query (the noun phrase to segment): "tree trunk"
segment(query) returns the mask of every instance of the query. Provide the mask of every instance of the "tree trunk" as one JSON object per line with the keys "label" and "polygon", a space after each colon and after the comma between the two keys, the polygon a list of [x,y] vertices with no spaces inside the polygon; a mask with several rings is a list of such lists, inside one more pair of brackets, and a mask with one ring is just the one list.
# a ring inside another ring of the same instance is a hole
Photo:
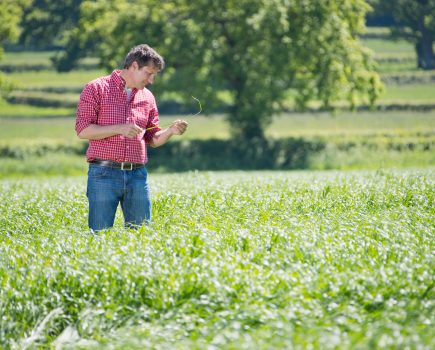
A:
{"label": "tree trunk", "polygon": [[435,61],[433,47],[433,39],[429,31],[426,27],[424,23],[424,18],[422,15],[419,20],[418,27],[421,36],[418,41],[416,45],[417,60],[417,64],[418,68],[421,68],[425,70],[435,69]]}
{"label": "tree trunk", "polygon": [[232,136],[235,138],[239,138],[244,140],[248,140],[256,138],[264,138],[264,133],[263,128],[259,119],[258,113],[244,109],[244,108],[237,104],[237,100],[236,103],[230,110],[230,113],[228,117],[230,124],[232,128]]}

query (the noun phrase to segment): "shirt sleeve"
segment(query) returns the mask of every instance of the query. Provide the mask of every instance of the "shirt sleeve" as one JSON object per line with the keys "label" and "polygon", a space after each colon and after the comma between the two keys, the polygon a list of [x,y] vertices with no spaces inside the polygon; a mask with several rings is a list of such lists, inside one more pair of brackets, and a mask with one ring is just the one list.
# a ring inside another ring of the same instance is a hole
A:
{"label": "shirt sleeve", "polygon": [[157,105],[155,100],[153,97],[153,100],[148,119],[147,130],[144,137],[146,143],[150,143],[153,138],[157,132],[161,130],[159,126],[159,117]]}
{"label": "shirt sleeve", "polygon": [[98,92],[95,86],[91,84],[86,85],[81,94],[78,104],[76,115],[76,121],[75,128],[77,135],[91,124],[97,124],[100,107],[99,99],[100,99]]}

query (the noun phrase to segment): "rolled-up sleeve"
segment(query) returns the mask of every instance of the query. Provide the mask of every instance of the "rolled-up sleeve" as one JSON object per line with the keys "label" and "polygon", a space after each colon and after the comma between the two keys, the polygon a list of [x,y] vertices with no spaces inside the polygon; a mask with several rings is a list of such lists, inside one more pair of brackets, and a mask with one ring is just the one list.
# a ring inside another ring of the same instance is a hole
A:
{"label": "rolled-up sleeve", "polygon": [[157,105],[154,98],[153,100],[153,104],[151,109],[150,110],[148,120],[147,129],[150,129],[145,132],[144,138],[146,143],[150,143],[157,132],[161,130],[159,126],[159,116],[157,106]]}
{"label": "rolled-up sleeve", "polygon": [[98,119],[99,111],[100,107],[99,98],[99,94],[97,90],[93,84],[86,85],[81,94],[78,104],[76,115],[76,119],[75,130],[78,135],[86,128],[91,124],[96,124]]}

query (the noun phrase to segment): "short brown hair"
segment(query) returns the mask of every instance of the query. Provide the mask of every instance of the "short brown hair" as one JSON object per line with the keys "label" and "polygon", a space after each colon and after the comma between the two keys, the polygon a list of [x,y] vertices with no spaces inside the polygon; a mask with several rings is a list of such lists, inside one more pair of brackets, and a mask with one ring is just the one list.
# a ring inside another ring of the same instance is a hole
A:
{"label": "short brown hair", "polygon": [[124,68],[129,68],[135,60],[138,64],[139,68],[150,65],[151,63],[160,70],[160,71],[164,69],[165,63],[163,58],[152,48],[146,44],[142,44],[134,47],[130,50],[126,57],[124,61]]}

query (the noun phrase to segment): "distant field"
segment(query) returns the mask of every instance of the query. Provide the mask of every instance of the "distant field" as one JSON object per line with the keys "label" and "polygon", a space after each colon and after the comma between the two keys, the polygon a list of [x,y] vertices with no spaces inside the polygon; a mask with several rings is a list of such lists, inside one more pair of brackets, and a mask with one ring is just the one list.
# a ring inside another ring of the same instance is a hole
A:
{"label": "distant field", "polygon": [[[19,71],[32,69],[36,70],[49,69],[53,69],[51,58],[57,53],[54,51],[25,51],[21,52],[6,52],[0,61],[0,70],[10,71],[15,70]],[[86,58],[80,60],[78,64],[79,69],[86,69],[95,68],[99,61],[95,58]]]}
{"label": "distant field", "polygon": [[402,39],[398,40],[374,39],[361,39],[362,43],[367,47],[374,51],[381,56],[385,54],[393,54],[399,56],[404,55],[415,56],[414,49],[412,43]]}
{"label": "distant field", "polygon": [[64,73],[60,73],[50,70],[42,70],[44,71],[22,72],[16,72],[7,74],[7,77],[20,88],[27,89],[40,89],[56,87],[60,87],[74,89],[81,89],[88,82],[102,75],[109,74],[105,71],[101,70],[76,70]]}
{"label": "distant field", "polygon": [[39,107],[23,104],[11,104],[4,101],[0,100],[0,123],[4,118],[29,119],[36,117],[38,118],[45,117],[71,117],[75,115],[75,108],[46,107]]}
{"label": "distant field", "polygon": [[3,65],[18,65],[16,66],[32,64],[50,65],[50,58],[53,54],[53,51],[33,51],[31,52],[27,51],[22,52],[5,52],[0,62],[0,66]]}
{"label": "distant field", "polygon": [[385,93],[378,102],[381,104],[386,104],[394,102],[398,104],[406,102],[413,102],[411,101],[420,102],[435,103],[435,82],[428,84],[417,84],[397,85],[393,85],[389,86],[385,89]]}
{"label": "distant field", "polygon": [[[394,112],[378,112],[340,113],[333,115],[326,113],[287,114],[276,116],[266,132],[270,137],[315,136],[327,135],[331,136],[344,135],[354,136],[359,135],[370,135],[394,133],[402,133],[400,134],[435,132],[435,111],[421,113],[408,111]],[[38,139],[71,140],[76,138],[74,128],[75,118],[57,118],[49,119],[45,118],[31,119],[0,119],[0,139],[4,141],[18,139]],[[191,117],[181,115],[177,116],[161,116],[161,126],[167,126],[174,120],[178,118],[185,118],[189,123],[189,128],[183,139],[207,139],[212,138],[225,139],[230,137],[229,129],[224,117],[220,115]]]}

